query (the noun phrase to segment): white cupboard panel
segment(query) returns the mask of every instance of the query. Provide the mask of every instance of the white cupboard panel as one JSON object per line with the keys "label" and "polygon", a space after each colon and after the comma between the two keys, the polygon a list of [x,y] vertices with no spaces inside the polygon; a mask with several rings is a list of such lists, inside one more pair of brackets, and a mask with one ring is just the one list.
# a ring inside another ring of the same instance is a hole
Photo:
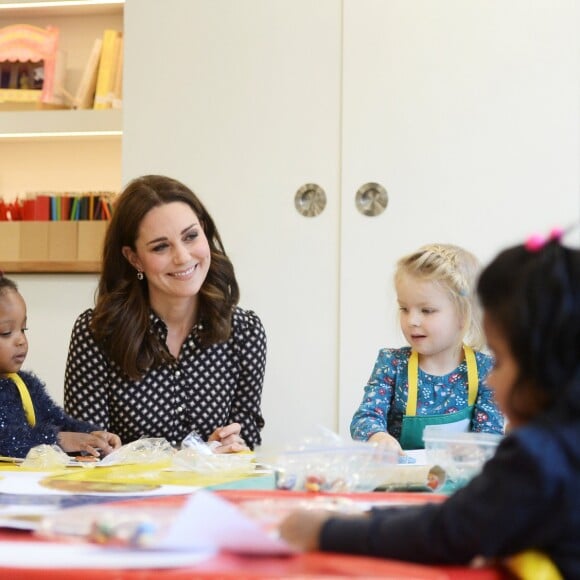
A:
{"label": "white cupboard panel", "polygon": [[[380,346],[402,346],[392,281],[393,266],[400,256],[427,242],[447,242],[463,245],[487,262],[502,246],[522,240],[533,231],[547,231],[554,225],[566,224],[580,216],[580,176],[579,115],[580,109],[579,4],[571,0],[543,0],[531,3],[526,0],[411,0],[344,0],[343,92],[340,353],[340,429],[346,433]],[[354,208],[354,195],[359,186],[370,181],[380,182],[389,192],[390,202],[385,212],[377,217],[362,216]]]}
{"label": "white cupboard panel", "polygon": [[[301,433],[315,423],[336,427],[337,403],[339,188],[340,107],[340,12],[334,0],[275,2],[267,0],[230,1],[218,0],[129,0],[125,5],[126,65],[124,104],[123,181],[145,173],[163,173],[185,181],[200,196],[215,219],[238,276],[242,295],[241,305],[255,310],[264,322],[268,336],[268,358],[263,409],[266,420],[264,447],[274,446]],[[328,205],[320,217],[302,218],[294,208],[294,194],[301,185],[316,182],[327,192]]]}

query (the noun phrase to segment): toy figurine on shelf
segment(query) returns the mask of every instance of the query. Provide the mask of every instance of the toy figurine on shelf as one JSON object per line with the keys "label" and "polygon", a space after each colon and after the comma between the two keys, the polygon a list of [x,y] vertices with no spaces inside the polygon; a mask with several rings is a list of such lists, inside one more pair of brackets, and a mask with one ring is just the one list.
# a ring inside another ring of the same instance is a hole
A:
{"label": "toy figurine on shelf", "polygon": [[[63,83],[64,68],[63,54],[58,50],[59,38],[59,29],[51,26],[45,28],[24,24],[17,24],[0,28],[0,66],[2,70],[2,88],[0,88],[0,104],[18,104],[20,108],[41,108],[45,106],[58,106],[63,105],[64,88]],[[42,83],[36,82],[40,78]]]}
{"label": "toy figurine on shelf", "polygon": [[29,90],[30,88],[29,76],[26,70],[24,70],[20,72],[19,79],[19,89],[22,90]]}

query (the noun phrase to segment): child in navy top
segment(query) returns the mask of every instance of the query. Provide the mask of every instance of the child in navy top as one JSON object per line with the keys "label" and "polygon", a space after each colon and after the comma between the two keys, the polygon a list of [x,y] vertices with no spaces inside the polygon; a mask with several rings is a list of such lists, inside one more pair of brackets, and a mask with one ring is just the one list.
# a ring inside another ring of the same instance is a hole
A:
{"label": "child in navy top", "polygon": [[474,255],[459,247],[446,244],[430,244],[398,260],[394,280],[399,305],[401,329],[409,346],[400,348],[387,348],[380,350],[370,379],[365,388],[363,399],[351,422],[351,434],[354,439],[374,442],[398,451],[423,447],[424,426],[436,424],[441,429],[502,433],[504,421],[485,379],[492,365],[492,357],[479,351],[483,344],[480,314],[474,288],[479,265]]}
{"label": "child in navy top", "polygon": [[336,517],[322,511],[305,511],[292,514],[281,524],[282,537],[302,549],[347,552],[426,563],[467,564],[478,556],[488,559],[502,559],[532,550],[537,560],[552,568],[552,578],[580,578],[580,251],[562,246],[556,231],[545,245],[536,238],[500,253],[484,271],[479,281],[478,291],[484,311],[484,327],[489,345],[495,357],[495,367],[487,378],[511,428],[480,474],[441,504],[377,509],[364,516]]}
{"label": "child in navy top", "polygon": [[31,373],[20,371],[28,350],[28,342],[25,334],[27,317],[25,303],[15,283],[0,274],[0,455],[14,457],[24,457],[32,447],[42,444],[57,444],[66,452],[85,452],[96,457],[107,454],[121,445],[121,441],[117,435],[99,430],[98,426],[85,422],[76,420],[69,416],[50,398],[42,382]]}

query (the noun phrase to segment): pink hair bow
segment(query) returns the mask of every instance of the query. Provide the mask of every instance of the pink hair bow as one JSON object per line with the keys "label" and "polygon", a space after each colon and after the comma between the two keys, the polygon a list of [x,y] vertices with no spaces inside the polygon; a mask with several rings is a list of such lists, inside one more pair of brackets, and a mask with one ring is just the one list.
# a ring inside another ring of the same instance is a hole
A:
{"label": "pink hair bow", "polygon": [[554,241],[560,241],[565,231],[561,228],[553,228],[550,232],[548,236],[544,236],[540,234],[536,233],[529,236],[524,245],[527,250],[531,252],[537,252],[541,250],[547,243]]}

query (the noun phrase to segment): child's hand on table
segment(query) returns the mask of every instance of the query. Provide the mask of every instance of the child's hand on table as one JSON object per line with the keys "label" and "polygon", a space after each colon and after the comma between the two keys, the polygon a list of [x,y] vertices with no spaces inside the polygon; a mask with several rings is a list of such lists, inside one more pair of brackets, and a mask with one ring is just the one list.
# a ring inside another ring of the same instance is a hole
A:
{"label": "child's hand on table", "polygon": [[66,452],[84,452],[94,457],[98,458],[107,455],[121,446],[121,440],[117,435],[104,431],[94,431],[89,433],[70,432],[62,431],[57,436],[58,445]]}
{"label": "child's hand on table", "polygon": [[303,509],[292,512],[285,518],[281,522],[278,527],[280,537],[284,540],[291,546],[301,551],[316,551],[320,549],[320,538],[322,529],[325,523],[331,518],[360,519],[364,519],[368,517],[369,512],[352,514],[340,514],[330,510],[316,509]]}
{"label": "child's hand on table", "polygon": [[330,511],[324,510],[298,510],[287,516],[281,523],[279,527],[280,537],[293,547],[301,551],[315,551],[319,549],[319,543],[320,533],[325,522],[333,515]]}
{"label": "child's hand on table", "polygon": [[379,446],[386,449],[397,453],[402,456],[406,455],[402,449],[398,440],[387,432],[377,432],[372,435],[368,440],[368,442],[377,444]]}
{"label": "child's hand on table", "polygon": [[100,447],[102,456],[105,456],[122,446],[121,438],[116,434],[105,431],[95,431],[90,434],[99,438],[105,441],[105,447]]}

